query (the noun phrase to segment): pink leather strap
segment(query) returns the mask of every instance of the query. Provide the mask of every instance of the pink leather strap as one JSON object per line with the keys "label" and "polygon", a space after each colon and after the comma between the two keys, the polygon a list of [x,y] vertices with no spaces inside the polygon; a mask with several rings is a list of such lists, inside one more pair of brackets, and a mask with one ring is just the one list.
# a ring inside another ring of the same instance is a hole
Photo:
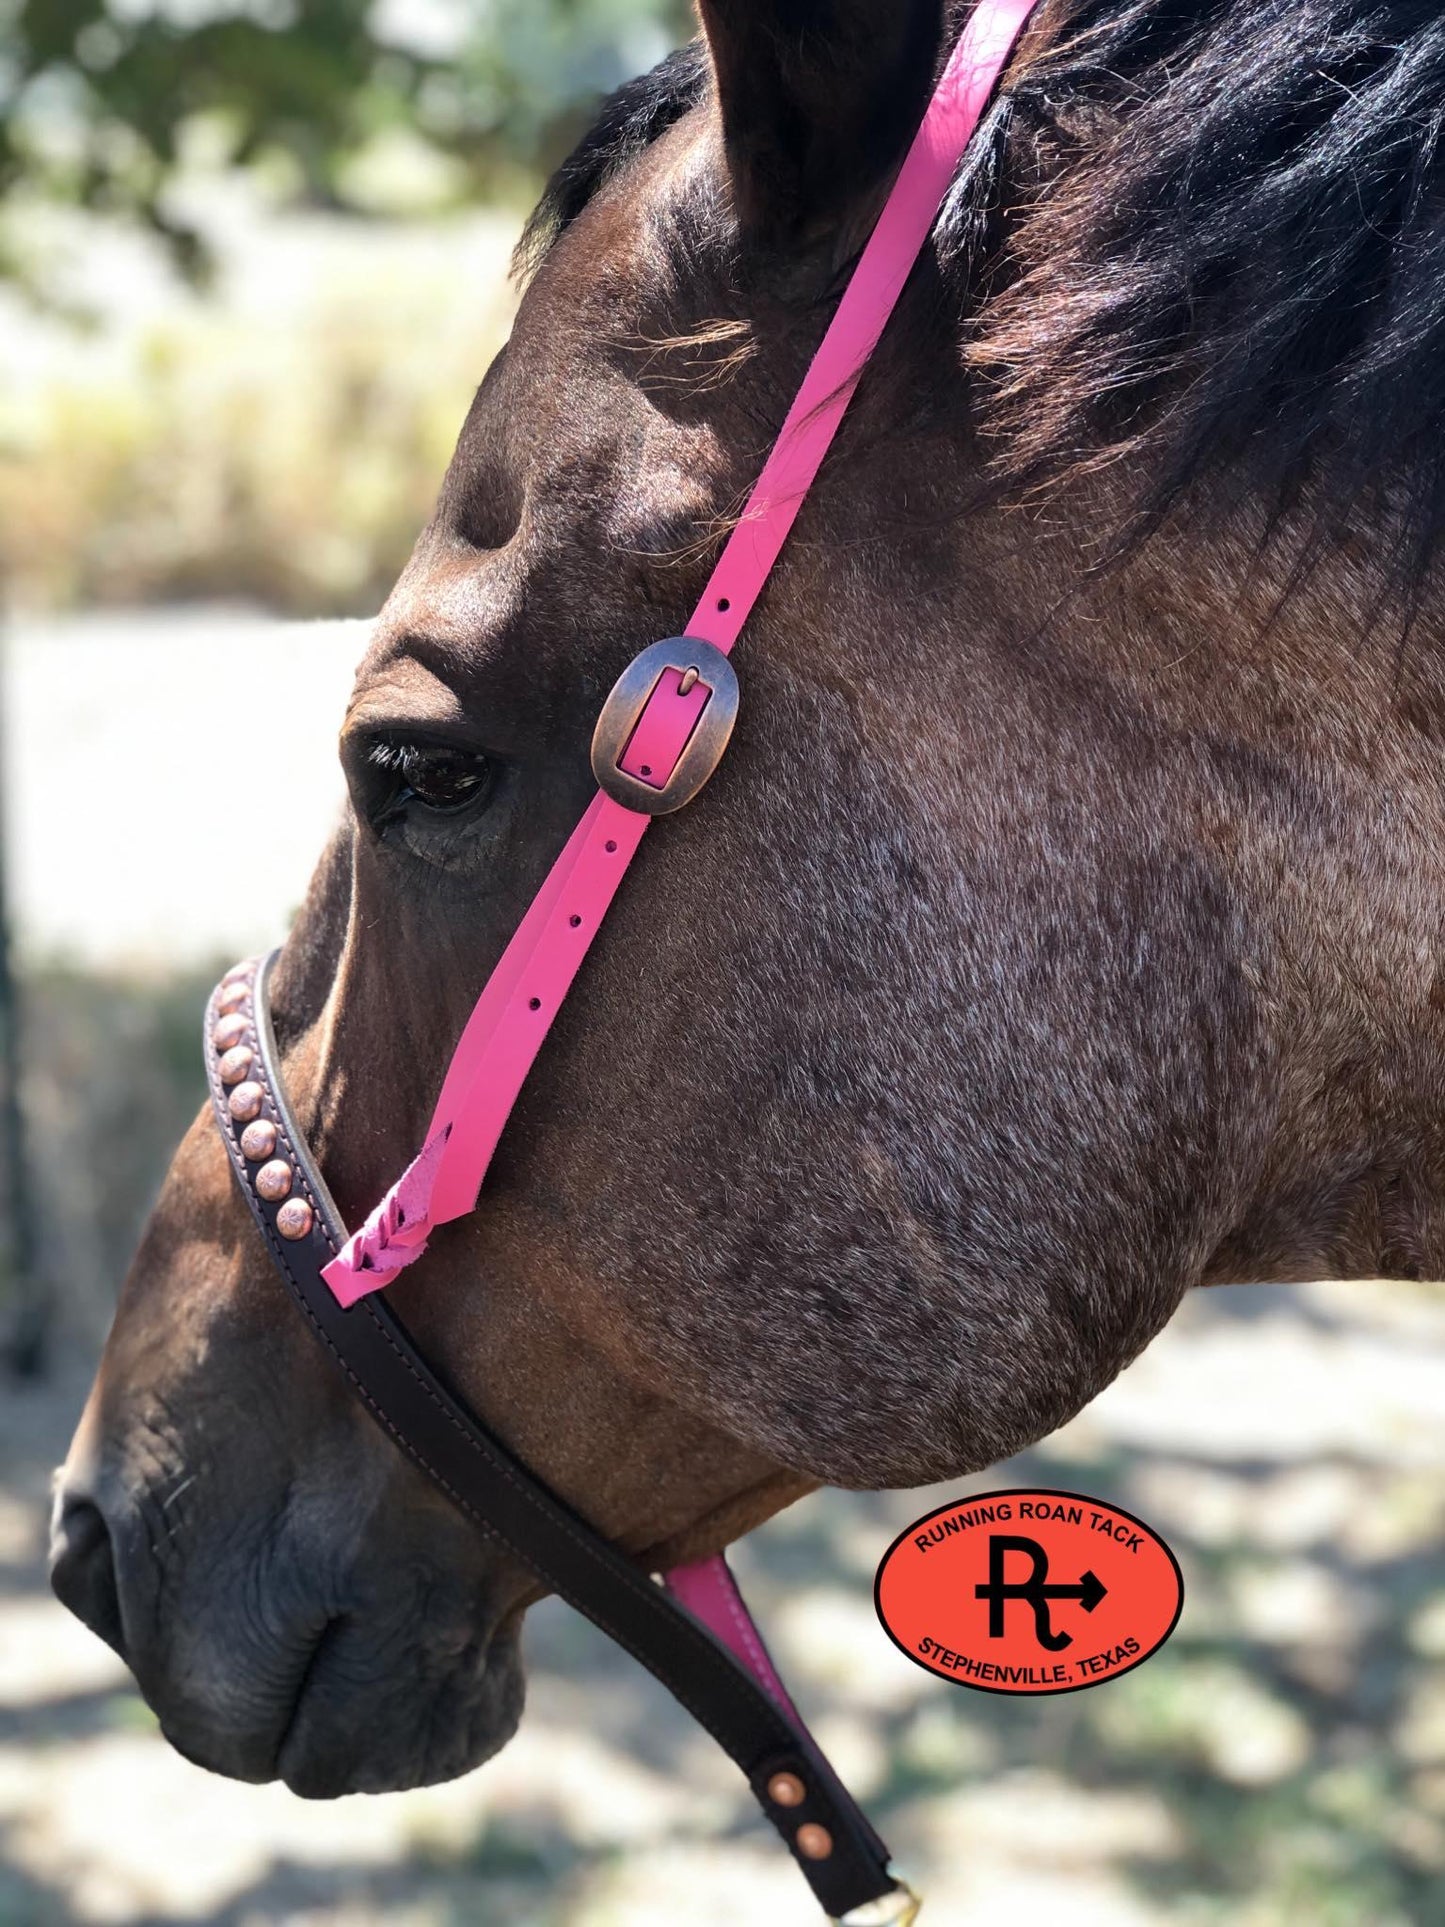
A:
{"label": "pink leather strap", "polygon": [[786,1691],[724,1555],[720,1553],[691,1565],[673,1568],[665,1575],[665,1584],[674,1597],[705,1625],[748,1669],[761,1686],[800,1726],[804,1724]]}
{"label": "pink leather strap", "polygon": [[[452,1058],[423,1149],[323,1274],[343,1306],[389,1283],[425,1249],[430,1229],[471,1211],[499,1137],[539,1049],[650,820],[599,792],[577,826],[480,996]],[[685,633],[729,652],[769,575],[927,235],[1000,71],[1035,0],[981,0],[951,57],[888,198],[743,512],[720,556]],[[638,775],[644,762],[665,783],[705,697],[680,693],[675,673],[665,671],[623,755],[623,766]]]}
{"label": "pink leather strap", "polygon": [[681,689],[682,674],[670,667],[664,671],[618,763],[621,769],[660,790],[691,736],[712,693],[707,684],[697,680],[686,694]]}
{"label": "pink leather strap", "polygon": [[453,1054],[422,1150],[323,1274],[343,1306],[387,1284],[424,1251],[431,1228],[469,1212],[515,1099],[650,820],[597,793],[517,929],[476,1004]]}
{"label": "pink leather strap", "polygon": [[885,204],[743,512],[716,565],[686,631],[729,653],[768,576],[852,397],[859,378],[901,294],[1002,69],[1037,0],[980,0],[946,67]]}

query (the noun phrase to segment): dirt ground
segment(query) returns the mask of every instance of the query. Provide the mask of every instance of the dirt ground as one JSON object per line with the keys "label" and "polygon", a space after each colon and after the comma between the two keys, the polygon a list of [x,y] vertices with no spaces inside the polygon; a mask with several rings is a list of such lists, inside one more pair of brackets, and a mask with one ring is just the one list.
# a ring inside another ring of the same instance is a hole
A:
{"label": "dirt ground", "polygon": [[[1098,1690],[1037,1703],[994,1699],[929,1678],[889,1646],[871,1613],[871,1570],[896,1530],[950,1492],[814,1498],[753,1537],[736,1561],[799,1699],[927,1900],[932,1926],[1068,1921],[1070,1927],[1227,1923],[1237,1927],[1378,1927],[1445,1920],[1445,1289],[1361,1285],[1200,1295],[1106,1396],[1047,1444],[970,1486],[1036,1481],[1117,1499],[1161,1529],[1181,1557],[1189,1592],[1179,1632],[1148,1665]],[[0,1387],[0,1923],[46,1927],[62,1922],[323,1923],[344,1927],[658,1927],[721,1922],[814,1927],[810,1897],[724,1763],[651,1682],[560,1606],[539,1608],[530,1627],[530,1701],[521,1736],[499,1760],[461,1783],[416,1794],[308,1805],[277,1787],[241,1787],[202,1774],[168,1750],[118,1664],[49,1599],[42,1561],[48,1482],[84,1389],[80,1366],[40,1391]]]}

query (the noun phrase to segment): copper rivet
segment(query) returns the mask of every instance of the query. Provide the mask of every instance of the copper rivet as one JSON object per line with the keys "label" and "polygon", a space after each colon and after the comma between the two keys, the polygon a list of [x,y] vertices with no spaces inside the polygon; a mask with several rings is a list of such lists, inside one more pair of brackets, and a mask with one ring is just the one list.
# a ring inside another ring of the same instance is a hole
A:
{"label": "copper rivet", "polygon": [[231,1116],[238,1121],[246,1122],[258,1116],[264,1099],[264,1093],[261,1085],[254,1082],[244,1082],[239,1084],[229,1093],[228,1106]]}
{"label": "copper rivet", "polygon": [[300,1198],[291,1198],[281,1206],[277,1214],[276,1227],[282,1237],[292,1241],[299,1240],[307,1236],[312,1227],[313,1215],[310,1205]]}
{"label": "copper rivet", "polygon": [[221,1081],[227,1085],[236,1084],[245,1077],[253,1061],[253,1052],[249,1047],[238,1045],[226,1051],[220,1058],[218,1068]]}
{"label": "copper rivet", "polygon": [[249,1000],[249,987],[243,982],[237,982],[222,990],[218,997],[216,1006],[218,1015],[225,1015],[235,1012]]}
{"label": "copper rivet", "polygon": [[247,1031],[247,1019],[243,1014],[233,1013],[220,1019],[212,1035],[213,1046],[219,1053],[223,1053],[241,1042]]}
{"label": "copper rivet", "polygon": [[802,1804],[806,1796],[806,1790],[800,1778],[791,1772],[779,1772],[772,1776],[767,1785],[768,1798],[775,1804],[787,1808],[797,1807]]}
{"label": "copper rivet", "polygon": [[246,1158],[252,1161],[261,1161],[269,1158],[274,1150],[278,1135],[276,1125],[269,1119],[260,1118],[247,1125],[241,1137],[241,1148]]}
{"label": "copper rivet", "polygon": [[800,1853],[807,1859],[820,1861],[829,1857],[833,1850],[833,1838],[827,1829],[815,1823],[806,1823],[799,1827],[795,1836],[795,1842]]}
{"label": "copper rivet", "polygon": [[278,1202],[289,1194],[292,1184],[292,1169],[284,1159],[275,1159],[265,1164],[255,1175],[255,1185],[260,1197],[271,1202]]}
{"label": "copper rivet", "polygon": [[231,966],[224,974],[221,981],[225,986],[243,979],[250,975],[251,967],[250,962],[241,962]]}

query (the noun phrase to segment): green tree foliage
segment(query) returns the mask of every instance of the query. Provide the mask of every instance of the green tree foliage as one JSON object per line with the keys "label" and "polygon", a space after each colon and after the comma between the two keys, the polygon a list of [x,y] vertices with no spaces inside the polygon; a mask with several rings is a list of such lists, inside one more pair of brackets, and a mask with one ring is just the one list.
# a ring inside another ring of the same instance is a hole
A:
{"label": "green tree foliage", "polygon": [[166,195],[193,131],[204,126],[230,163],[282,162],[299,193],[320,204],[347,206],[349,170],[380,138],[401,130],[450,163],[449,177],[463,192],[484,185],[500,166],[547,166],[601,93],[661,55],[692,29],[686,0],[0,0],[0,235],[18,208],[59,201],[140,221],[167,238],[185,263],[200,265],[200,246]]}

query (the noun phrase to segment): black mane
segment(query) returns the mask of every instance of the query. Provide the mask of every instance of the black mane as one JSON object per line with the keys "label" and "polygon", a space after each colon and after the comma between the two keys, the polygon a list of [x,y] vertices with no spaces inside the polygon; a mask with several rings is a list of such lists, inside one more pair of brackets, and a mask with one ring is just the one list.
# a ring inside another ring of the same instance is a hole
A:
{"label": "black mane", "polygon": [[[1204,476],[1225,472],[1284,511],[1308,491],[1320,530],[1373,507],[1394,585],[1417,590],[1445,531],[1445,14],[1441,0],[1046,0],[1035,35],[974,143],[937,230],[940,259],[960,312],[999,471],[1015,486],[1053,485],[1127,457],[1142,480],[1130,527],[1150,527]],[[603,181],[689,109],[709,84],[705,51],[696,42],[612,97],[592,131],[551,181],[522,246],[532,263]]]}
{"label": "black mane", "polygon": [[1145,483],[1135,508],[1146,526],[1168,511],[1200,476],[1230,468],[1240,486],[1285,511],[1307,490],[1315,535],[1338,533],[1361,508],[1379,514],[1377,549],[1395,587],[1417,592],[1445,528],[1445,16],[1438,0],[1072,0],[1059,33],[1009,90],[1009,167],[1036,161],[1043,187],[1019,217],[1010,218],[971,322],[970,359],[997,384],[990,404],[1006,468],[1018,481],[1061,478],[1128,455]]}
{"label": "black mane", "polygon": [[553,240],[579,215],[604,182],[661,135],[699,99],[708,85],[709,67],[705,44],[698,39],[675,51],[652,70],[628,82],[607,98],[590,130],[552,176],[526,226],[516,254],[515,270],[522,274],[533,272]]}

